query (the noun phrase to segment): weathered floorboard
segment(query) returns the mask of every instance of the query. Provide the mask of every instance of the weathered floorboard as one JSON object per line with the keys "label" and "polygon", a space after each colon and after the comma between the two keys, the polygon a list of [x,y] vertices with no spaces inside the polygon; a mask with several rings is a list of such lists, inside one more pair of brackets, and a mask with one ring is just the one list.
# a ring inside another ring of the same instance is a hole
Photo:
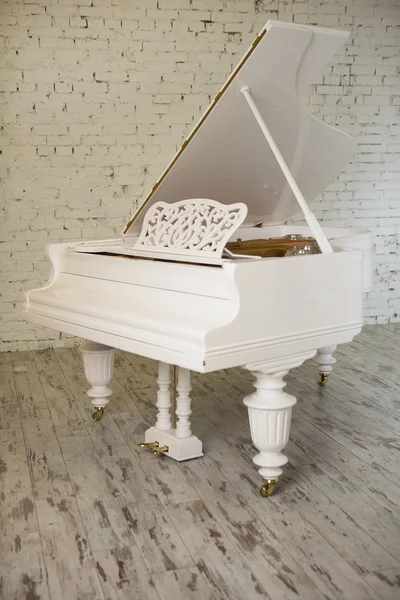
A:
{"label": "weathered floorboard", "polygon": [[104,600],[104,597],[93,558],[87,540],[76,502],[74,498],[67,497],[65,498],[58,498],[54,501],[50,498],[36,500],[36,504],[45,562],[48,574],[48,583],[52,598],[61,598],[65,597],[76,598],[82,597],[86,600]]}
{"label": "weathered floorboard", "polygon": [[139,549],[133,544],[129,546],[103,551],[94,551],[94,558],[96,562],[96,566],[102,585],[106,600],[128,600],[126,599],[161,600],[156,590],[156,584],[153,577],[149,573],[144,563]]}
{"label": "weathered floorboard", "polygon": [[260,478],[252,461],[255,451],[251,443],[243,397],[252,391],[253,376],[244,369],[233,369],[207,375],[192,374],[193,430],[204,442],[205,457],[179,464],[136,447],[146,429],[155,419],[157,365],[144,358],[117,351],[113,393],[103,419],[94,423],[79,351],[72,348],[0,355],[0,598],[7,600],[53,600],[64,597],[73,600],[121,600],[127,598],[199,600],[398,600],[400,593],[400,375],[400,326],[365,328],[354,343],[338,348],[336,367],[325,389],[317,387],[317,365],[311,361],[287,375],[288,390],[299,398],[293,412],[291,439],[285,451],[289,459],[275,495],[266,501],[257,494]]}
{"label": "weathered floorboard", "polygon": [[221,597],[211,590],[207,585],[203,577],[197,567],[190,568],[159,573],[154,576],[154,580],[157,591],[161,600],[169,600],[172,598],[181,598],[187,600],[216,600]]}
{"label": "weathered floorboard", "polygon": [[52,600],[49,591],[46,579],[46,571],[42,553],[41,539],[39,533],[26,533],[22,535],[8,536],[0,536],[0,555],[1,559],[0,568],[0,598],[3,600]]}
{"label": "weathered floorboard", "polygon": [[130,450],[125,447],[115,447],[112,456],[103,456],[101,461],[106,473],[113,496],[118,499],[121,506],[126,520],[149,571],[154,572],[166,570],[187,568],[194,565],[189,553],[170,520],[163,504],[157,496],[151,484],[151,478],[147,477]]}
{"label": "weathered floorboard", "polygon": [[348,597],[354,600],[376,600],[361,576],[358,576],[350,566],[341,556],[318,532],[313,526],[306,522],[296,511],[279,516],[262,517],[271,536],[277,536],[290,554],[320,590],[329,597],[340,598]]}
{"label": "weathered floorboard", "polygon": [[400,596],[400,568],[399,567],[391,569],[366,574],[365,579],[368,584],[379,596],[383,600],[398,600]]}
{"label": "weathered floorboard", "polygon": [[62,439],[61,445],[70,478],[72,482],[77,502],[89,542],[92,550],[106,550],[131,544],[133,540],[129,527],[119,504],[109,488],[106,475],[89,439],[78,438],[74,437]]}
{"label": "weathered floorboard", "polygon": [[13,429],[21,427],[21,419],[14,381],[14,377],[11,362],[4,362],[0,367],[0,432],[9,429]]}

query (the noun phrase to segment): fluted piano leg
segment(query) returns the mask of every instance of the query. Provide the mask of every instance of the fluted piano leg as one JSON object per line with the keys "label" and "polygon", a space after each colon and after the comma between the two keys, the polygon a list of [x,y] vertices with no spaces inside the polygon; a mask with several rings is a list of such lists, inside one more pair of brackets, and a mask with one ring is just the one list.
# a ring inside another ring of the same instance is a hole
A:
{"label": "fluted piano leg", "polygon": [[93,342],[88,342],[79,348],[83,358],[84,370],[87,381],[92,387],[87,391],[87,395],[92,398],[91,402],[94,408],[92,415],[94,420],[99,420],[103,416],[104,410],[109,401],[108,398],[112,394],[112,390],[107,387],[111,380],[113,375],[115,349],[104,345]]}
{"label": "fluted piano leg", "polygon": [[296,398],[283,390],[286,384],[283,378],[287,375],[290,369],[299,366],[307,359],[312,357],[314,353],[295,356],[278,362],[274,364],[269,363],[250,365],[245,366],[257,377],[254,385],[256,391],[244,398],[244,403],[248,408],[251,436],[254,445],[259,452],[254,456],[253,461],[259,468],[259,472],[265,481],[260,490],[261,495],[265,497],[272,495],[282,471],[282,467],[287,463],[288,459],[282,452],[288,442],[290,429],[292,408],[296,402]]}
{"label": "fluted piano leg", "polygon": [[332,357],[338,346],[334,345],[321,348],[317,351],[317,355],[315,359],[319,366],[319,375],[318,384],[321,386],[325,386],[328,380],[329,376],[333,369],[332,365],[336,363],[336,359]]}

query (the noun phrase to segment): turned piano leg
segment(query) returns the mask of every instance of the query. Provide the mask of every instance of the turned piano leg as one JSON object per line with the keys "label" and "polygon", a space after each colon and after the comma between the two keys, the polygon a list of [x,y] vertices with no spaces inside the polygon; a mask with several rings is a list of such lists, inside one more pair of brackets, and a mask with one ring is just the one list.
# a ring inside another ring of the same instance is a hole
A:
{"label": "turned piano leg", "polygon": [[172,428],[172,412],[171,391],[170,386],[171,382],[170,371],[170,365],[163,362],[159,362],[158,371],[158,377],[157,382],[158,386],[157,397],[157,401],[156,405],[158,410],[157,416],[156,427],[158,430],[167,431]]}
{"label": "turned piano leg", "polygon": [[336,360],[333,355],[338,346],[334,345],[321,348],[317,351],[317,355],[315,359],[319,366],[319,374],[318,385],[322,387],[328,382],[329,376],[333,369],[332,365],[336,363]]}
{"label": "turned piano leg", "polygon": [[287,463],[288,459],[282,452],[288,442],[290,429],[292,408],[296,402],[296,398],[283,390],[286,384],[284,378],[291,368],[299,366],[306,360],[315,354],[294,356],[290,361],[286,360],[276,364],[271,363],[250,365],[245,366],[257,377],[254,385],[256,391],[244,398],[244,403],[248,409],[250,427],[252,442],[259,452],[254,456],[253,462],[259,467],[258,471],[265,481],[260,489],[260,494],[264,497],[268,497],[273,493],[279,478],[282,473],[282,467]]}
{"label": "turned piano leg", "polygon": [[84,370],[87,381],[92,387],[87,391],[87,395],[92,398],[91,402],[94,408],[92,415],[93,420],[98,420],[102,418],[105,408],[109,401],[108,398],[112,394],[112,390],[107,387],[111,380],[113,375],[115,350],[113,348],[93,342],[86,342],[80,349],[83,358]]}
{"label": "turned piano leg", "polygon": [[156,424],[145,432],[145,442],[137,444],[141,447],[150,448],[155,455],[164,454],[178,461],[183,461],[202,456],[202,442],[192,434],[190,419],[191,412],[190,383],[190,370],[178,367],[176,410],[177,423],[175,428],[173,427],[172,410],[173,410],[170,386],[170,365],[160,362],[158,372],[157,406],[158,410]]}

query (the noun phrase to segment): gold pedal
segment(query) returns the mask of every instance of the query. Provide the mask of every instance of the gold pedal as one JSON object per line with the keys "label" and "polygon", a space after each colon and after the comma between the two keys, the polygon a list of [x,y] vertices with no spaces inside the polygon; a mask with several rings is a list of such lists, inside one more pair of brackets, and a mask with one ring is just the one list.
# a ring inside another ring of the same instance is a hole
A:
{"label": "gold pedal", "polygon": [[152,442],[145,443],[147,442],[141,442],[137,444],[138,447],[143,448],[147,448],[152,449],[157,448],[159,447],[159,443],[156,441]]}
{"label": "gold pedal", "polygon": [[159,455],[165,452],[168,452],[169,449],[168,446],[162,446],[152,451],[153,454],[155,455]]}

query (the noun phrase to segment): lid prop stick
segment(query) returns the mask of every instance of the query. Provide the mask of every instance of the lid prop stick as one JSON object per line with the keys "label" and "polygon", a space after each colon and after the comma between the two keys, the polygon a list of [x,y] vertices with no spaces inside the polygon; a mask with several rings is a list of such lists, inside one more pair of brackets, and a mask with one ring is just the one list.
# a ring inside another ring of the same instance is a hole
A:
{"label": "lid prop stick", "polygon": [[247,102],[259,126],[271,149],[290,187],[299,205],[303,212],[307,223],[313,233],[322,253],[328,254],[333,252],[332,248],[321,227],[317,219],[309,207],[304,197],[271,134],[262,116],[254,102],[248,87],[245,87],[240,90]]}

